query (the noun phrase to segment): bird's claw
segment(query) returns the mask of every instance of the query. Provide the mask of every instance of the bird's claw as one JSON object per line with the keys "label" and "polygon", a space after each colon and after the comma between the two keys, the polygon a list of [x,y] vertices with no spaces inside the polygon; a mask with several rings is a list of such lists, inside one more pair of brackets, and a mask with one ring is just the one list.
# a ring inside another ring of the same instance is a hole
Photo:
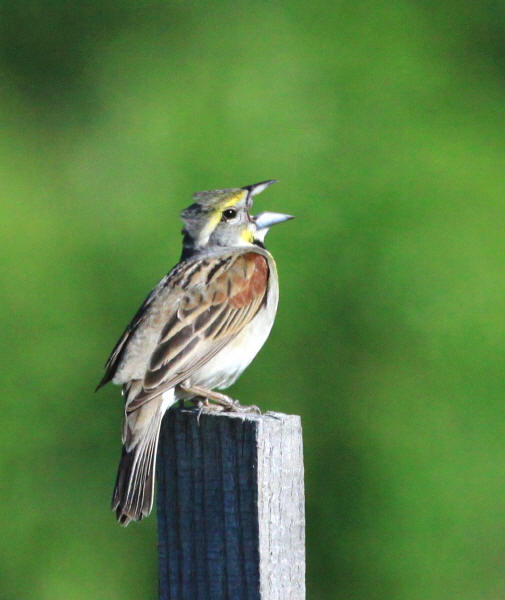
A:
{"label": "bird's claw", "polygon": [[228,411],[233,412],[244,413],[248,413],[261,414],[261,410],[255,405],[246,406],[242,406],[238,400],[233,400],[231,405]]}
{"label": "bird's claw", "polygon": [[232,412],[245,414],[250,413],[261,415],[261,410],[256,405],[242,406],[239,401],[220,394],[213,398],[199,398],[195,403],[198,409],[197,416],[197,421],[199,425],[200,418],[203,412],[222,412],[220,411],[228,412]]}
{"label": "bird's claw", "polygon": [[224,407],[214,403],[210,404],[208,399],[202,400],[200,398],[196,404],[198,409],[197,414],[197,423],[199,426],[200,418],[203,412],[219,412],[225,410]]}

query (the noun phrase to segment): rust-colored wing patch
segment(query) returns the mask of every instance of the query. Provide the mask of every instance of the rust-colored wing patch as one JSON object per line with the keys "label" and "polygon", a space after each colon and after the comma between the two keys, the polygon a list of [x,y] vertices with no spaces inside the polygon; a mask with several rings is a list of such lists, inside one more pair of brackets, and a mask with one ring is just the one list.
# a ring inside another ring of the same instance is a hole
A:
{"label": "rust-colored wing patch", "polygon": [[144,378],[142,391],[128,402],[127,411],[133,411],[151,398],[183,381],[214,356],[252,320],[265,300],[268,285],[269,269],[267,260],[261,253],[249,252],[236,257],[230,254],[210,262],[209,266],[197,272],[186,282],[187,290],[175,311],[168,315],[156,348],[151,356],[150,364]]}
{"label": "rust-colored wing patch", "polygon": [[[233,267],[233,271],[239,271],[232,274],[232,282],[235,287],[232,291],[229,301],[230,306],[235,309],[241,308],[253,302],[254,298],[265,294],[268,278],[268,265],[264,256],[254,253],[248,253],[236,261]],[[227,274],[220,276],[224,278]]]}

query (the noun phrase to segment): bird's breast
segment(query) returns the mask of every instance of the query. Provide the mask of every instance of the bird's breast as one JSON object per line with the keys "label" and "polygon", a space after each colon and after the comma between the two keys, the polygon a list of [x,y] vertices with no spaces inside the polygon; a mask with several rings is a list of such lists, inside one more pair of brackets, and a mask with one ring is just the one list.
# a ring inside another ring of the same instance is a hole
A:
{"label": "bird's breast", "polygon": [[272,328],[278,304],[278,290],[276,273],[271,274],[276,276],[271,278],[268,292],[267,301],[260,309],[254,318],[245,326],[243,330],[209,361],[189,377],[190,384],[201,386],[210,389],[224,389],[232,385],[252,361],[266,341]]}

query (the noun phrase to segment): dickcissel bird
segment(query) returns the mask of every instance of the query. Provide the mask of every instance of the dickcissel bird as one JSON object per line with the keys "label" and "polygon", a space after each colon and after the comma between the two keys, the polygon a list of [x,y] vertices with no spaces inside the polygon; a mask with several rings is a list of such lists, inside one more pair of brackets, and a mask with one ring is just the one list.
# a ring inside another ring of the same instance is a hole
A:
{"label": "dickcissel bird", "polygon": [[214,390],[227,388],[236,381],[266,341],[273,324],[278,304],[278,277],[275,261],[263,244],[270,226],[292,219],[291,215],[269,212],[250,216],[253,198],[276,181],[271,180],[244,187],[199,192],[194,195],[192,204],[180,213],[183,221],[183,248],[180,261],[149,294],[115,346],[105,366],[105,374],[97,389],[110,381],[121,386],[125,402],[122,439],[123,445],[112,502],[119,523],[125,526],[132,520],[140,520],[151,512],[153,501],[155,464],[160,427],[164,413],[179,400],[190,400],[208,405],[209,399],[223,410],[241,410],[239,403]]}

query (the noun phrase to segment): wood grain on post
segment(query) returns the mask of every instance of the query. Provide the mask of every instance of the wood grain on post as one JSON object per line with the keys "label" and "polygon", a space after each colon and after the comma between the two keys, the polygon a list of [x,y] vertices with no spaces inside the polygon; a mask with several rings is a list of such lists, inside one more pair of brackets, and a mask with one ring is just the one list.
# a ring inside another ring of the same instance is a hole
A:
{"label": "wood grain on post", "polygon": [[268,412],[264,415],[227,413],[203,413],[198,424],[195,410],[176,409],[168,412],[164,420],[159,444],[157,497],[160,581],[160,600],[303,600],[305,596],[305,539],[302,437],[300,417]]}

